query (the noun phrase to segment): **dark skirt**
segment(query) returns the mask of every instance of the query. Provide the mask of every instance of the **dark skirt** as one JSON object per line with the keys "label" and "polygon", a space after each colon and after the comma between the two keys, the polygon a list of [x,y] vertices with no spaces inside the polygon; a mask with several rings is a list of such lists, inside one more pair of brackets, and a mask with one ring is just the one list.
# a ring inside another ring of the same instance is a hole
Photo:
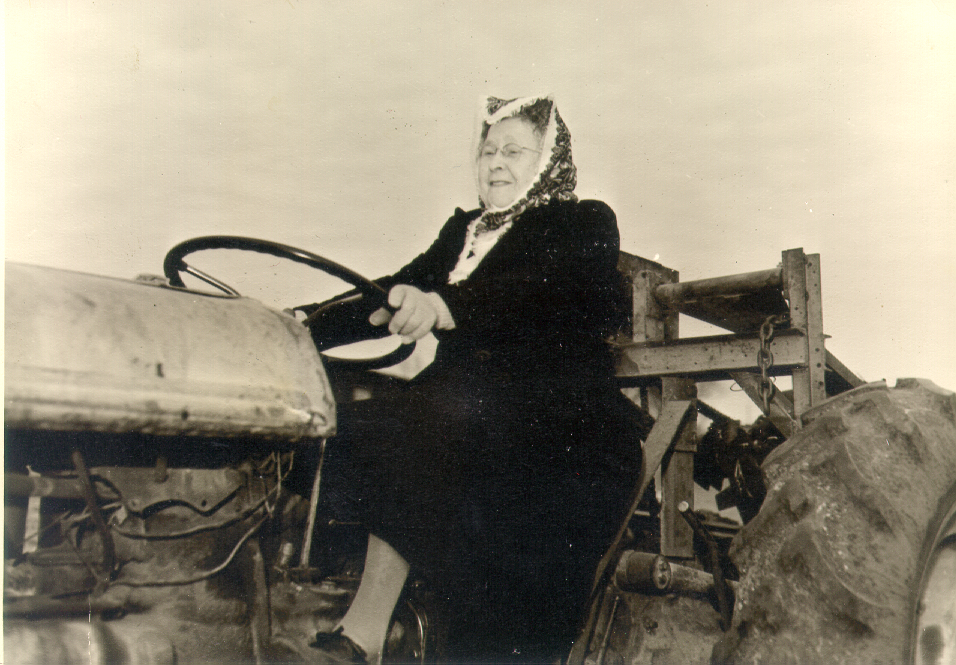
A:
{"label": "dark skirt", "polygon": [[324,478],[326,505],[344,517],[357,516],[368,529],[398,550],[443,602],[452,658],[469,661],[498,659],[533,661],[568,651],[599,560],[620,523],[641,466],[640,423],[630,403],[610,383],[577,385],[485,372],[445,371],[400,386],[376,399],[340,406],[339,434],[329,442]]}

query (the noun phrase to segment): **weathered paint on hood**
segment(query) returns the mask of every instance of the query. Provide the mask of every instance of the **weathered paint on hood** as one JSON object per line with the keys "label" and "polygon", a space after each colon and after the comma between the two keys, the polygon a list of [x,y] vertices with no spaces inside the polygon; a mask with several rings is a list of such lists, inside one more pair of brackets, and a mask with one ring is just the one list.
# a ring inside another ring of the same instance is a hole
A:
{"label": "weathered paint on hood", "polygon": [[7,264],[5,316],[5,426],[16,428],[220,436],[259,436],[271,439],[295,440],[330,436],[335,430],[335,411],[329,382],[307,330],[292,318],[250,299],[225,297],[131,281],[34,266]]}

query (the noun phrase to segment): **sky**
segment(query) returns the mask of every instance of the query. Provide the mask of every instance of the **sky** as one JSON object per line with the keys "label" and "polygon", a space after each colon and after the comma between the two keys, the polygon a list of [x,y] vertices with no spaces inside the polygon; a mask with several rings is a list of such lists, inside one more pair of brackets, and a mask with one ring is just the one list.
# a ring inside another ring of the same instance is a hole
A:
{"label": "sky", "polygon": [[[6,259],[124,277],[160,272],[166,249],[189,237],[214,234],[249,235],[304,247],[374,277],[394,271],[427,247],[454,208],[477,206],[471,156],[477,98],[486,93],[509,97],[551,92],[571,132],[580,198],[601,198],[617,212],[623,249],[678,269],[685,280],[773,268],[784,250],[798,247],[821,256],[826,347],[866,381],[919,376],[956,390],[956,313],[951,289],[956,280],[956,0],[768,3],[764,2],[484,2],[240,0],[172,3],[5,0],[5,243]],[[326,298],[343,288],[332,280],[255,255],[198,256],[195,263],[247,294],[273,304],[290,305]]]}

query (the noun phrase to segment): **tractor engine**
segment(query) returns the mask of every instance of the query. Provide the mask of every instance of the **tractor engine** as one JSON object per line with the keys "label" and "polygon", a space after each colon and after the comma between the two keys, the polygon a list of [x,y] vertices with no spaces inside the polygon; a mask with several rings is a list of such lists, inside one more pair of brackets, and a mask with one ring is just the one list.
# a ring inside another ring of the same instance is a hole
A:
{"label": "tractor engine", "polygon": [[[280,623],[296,620],[281,607],[294,605],[295,585],[278,587],[300,563],[315,516],[308,501],[284,485],[296,463],[335,433],[334,403],[322,363],[307,330],[292,318],[248,299],[29,266],[6,266],[5,475],[5,537],[4,636],[7,662],[111,663],[260,662],[276,657]],[[308,632],[325,604],[332,613],[348,604],[340,588],[312,594]]]}

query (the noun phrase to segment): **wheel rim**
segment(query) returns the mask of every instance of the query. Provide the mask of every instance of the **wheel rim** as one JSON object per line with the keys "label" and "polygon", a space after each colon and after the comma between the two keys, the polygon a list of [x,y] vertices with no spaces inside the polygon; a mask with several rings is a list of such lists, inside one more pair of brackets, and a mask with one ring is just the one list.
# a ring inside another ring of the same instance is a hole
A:
{"label": "wheel rim", "polygon": [[929,549],[920,585],[920,592],[916,607],[912,648],[914,665],[938,665],[956,663],[956,496],[951,492],[949,496],[949,506],[932,541],[932,545]]}

